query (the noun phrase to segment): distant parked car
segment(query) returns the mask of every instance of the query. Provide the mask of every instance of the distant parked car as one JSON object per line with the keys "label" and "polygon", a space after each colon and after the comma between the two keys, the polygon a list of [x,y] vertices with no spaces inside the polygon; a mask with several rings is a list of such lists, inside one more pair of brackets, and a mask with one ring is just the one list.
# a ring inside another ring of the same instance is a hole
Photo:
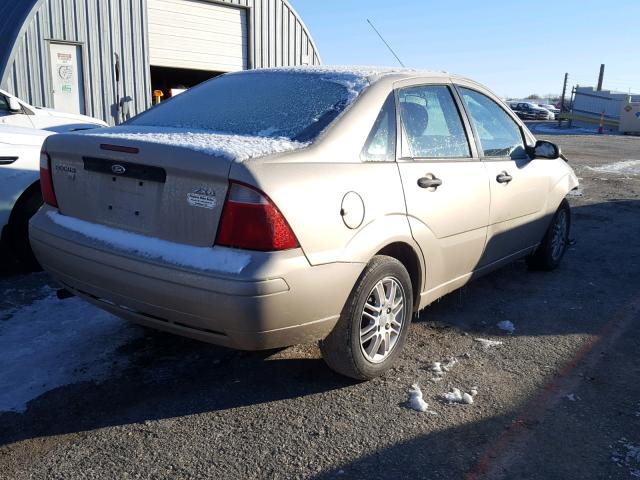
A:
{"label": "distant parked car", "polygon": [[66,113],[50,109],[32,106],[3,90],[0,90],[0,125],[8,125],[20,127],[48,130],[56,132],[65,132],[90,128],[103,127],[109,126],[104,121],[83,115]]}
{"label": "distant parked car", "polygon": [[527,102],[521,102],[513,103],[513,102],[509,104],[512,109],[520,118],[528,120],[530,119],[541,120],[552,120],[555,118],[553,113],[533,103]]}
{"label": "distant parked car", "polygon": [[559,116],[561,112],[560,109],[550,104],[539,104],[540,107],[545,109],[549,111],[554,114],[554,121]]}
{"label": "distant parked car", "polygon": [[268,349],[318,340],[327,365],[346,376],[367,380],[389,370],[401,353],[414,313],[477,277],[524,256],[532,268],[551,270],[558,266],[568,245],[570,210],[565,197],[579,182],[555,144],[537,140],[499,98],[475,82],[445,73],[315,68],[246,71],[219,76],[149,110],[120,127],[48,137],[41,160],[41,180],[46,204],[30,222],[30,238],[38,260],[65,288],[104,309],[141,324],[233,348]]}
{"label": "distant parked car", "polygon": [[520,119],[525,120],[536,120],[537,118],[536,113],[528,109],[525,110],[518,107],[520,104],[516,102],[507,103],[512,110]]}
{"label": "distant parked car", "polygon": [[5,248],[9,248],[16,257],[29,267],[36,267],[37,263],[30,247],[28,235],[28,222],[43,203],[39,181],[40,153],[43,141],[54,132],[18,127],[14,127],[0,124],[0,228],[2,244]]}

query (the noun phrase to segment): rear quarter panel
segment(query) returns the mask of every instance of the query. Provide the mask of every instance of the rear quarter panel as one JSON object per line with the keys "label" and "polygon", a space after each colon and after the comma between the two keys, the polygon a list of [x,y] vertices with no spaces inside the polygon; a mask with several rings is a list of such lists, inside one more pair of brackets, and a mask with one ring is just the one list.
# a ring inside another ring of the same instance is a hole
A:
{"label": "rear quarter panel", "polygon": [[[396,241],[401,241],[411,244],[418,253],[419,251],[412,238],[407,219],[403,193],[396,163],[358,162],[268,163],[248,164],[246,170],[239,168],[231,175],[239,180],[255,185],[267,194],[287,219],[310,263],[314,265],[336,262],[368,262],[375,253],[385,246]],[[346,225],[341,214],[343,199],[348,192],[355,192],[362,200],[364,215],[359,226],[352,228]]]}

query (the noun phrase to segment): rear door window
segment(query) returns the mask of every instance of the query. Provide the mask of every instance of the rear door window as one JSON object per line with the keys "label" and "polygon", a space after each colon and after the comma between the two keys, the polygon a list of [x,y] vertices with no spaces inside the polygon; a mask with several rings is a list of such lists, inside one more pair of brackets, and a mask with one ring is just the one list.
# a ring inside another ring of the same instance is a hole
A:
{"label": "rear door window", "polygon": [[[485,95],[471,89],[460,87],[459,90],[464,102],[469,116],[475,128],[483,150],[486,157],[499,157],[522,158],[527,156],[520,127],[502,107]],[[519,104],[523,106],[527,104]]]}
{"label": "rear door window", "polygon": [[396,153],[396,137],[397,133],[396,126],[396,120],[395,97],[393,92],[387,99],[378,116],[363,150],[362,155],[363,160],[368,161],[395,161]]}
{"label": "rear door window", "polygon": [[442,85],[430,85],[405,88],[399,92],[399,108],[406,140],[402,146],[402,156],[416,158],[459,158],[472,157],[467,136],[458,110],[449,87]]}

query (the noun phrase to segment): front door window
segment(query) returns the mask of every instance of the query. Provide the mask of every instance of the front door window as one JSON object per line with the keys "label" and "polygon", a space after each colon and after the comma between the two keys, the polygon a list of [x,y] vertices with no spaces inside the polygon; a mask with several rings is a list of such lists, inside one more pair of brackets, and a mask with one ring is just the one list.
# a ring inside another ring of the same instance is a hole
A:
{"label": "front door window", "polygon": [[513,159],[527,157],[521,130],[517,123],[495,102],[488,97],[476,91],[465,88],[460,88],[460,92],[466,107],[469,116],[474,126],[486,157],[509,157]]}

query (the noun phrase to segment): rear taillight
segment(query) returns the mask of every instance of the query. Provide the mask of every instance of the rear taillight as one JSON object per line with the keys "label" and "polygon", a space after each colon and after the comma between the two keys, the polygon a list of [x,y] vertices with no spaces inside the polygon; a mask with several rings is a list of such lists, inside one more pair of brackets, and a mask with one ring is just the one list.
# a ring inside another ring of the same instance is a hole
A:
{"label": "rear taillight", "polygon": [[282,214],[272,202],[261,192],[251,187],[236,183],[231,183],[227,199],[224,206],[216,243],[218,245],[236,248],[261,251],[271,251],[291,249],[299,247],[296,237]]}
{"label": "rear taillight", "polygon": [[58,205],[54,190],[51,172],[51,160],[48,154],[43,151],[40,156],[40,181],[42,196],[45,203],[57,208]]}

